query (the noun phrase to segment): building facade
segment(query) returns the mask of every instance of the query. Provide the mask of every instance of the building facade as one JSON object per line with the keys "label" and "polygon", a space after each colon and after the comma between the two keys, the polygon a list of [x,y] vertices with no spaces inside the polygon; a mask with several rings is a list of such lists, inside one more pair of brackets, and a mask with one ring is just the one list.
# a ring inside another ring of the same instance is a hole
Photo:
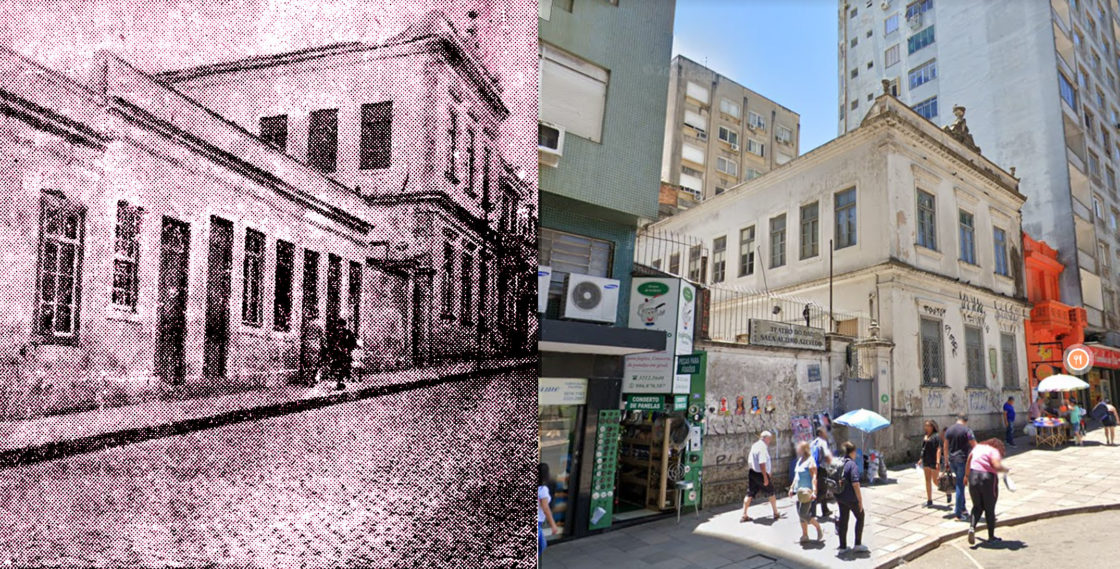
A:
{"label": "building facade", "polygon": [[[975,118],[976,142],[994,162],[1018,168],[1022,193],[1029,198],[1023,209],[1024,230],[1056,249],[1065,268],[1059,279],[1063,302],[1087,309],[1086,335],[1114,344],[1120,324],[1117,301],[1120,234],[1116,220],[1120,213],[1115,173],[1120,167],[1120,142],[1116,133],[1120,95],[1116,29],[1120,19],[1116,3],[1096,0],[1030,0],[1018,3],[1012,12],[992,3],[934,0],[839,1],[839,131],[843,133],[859,125],[882,80],[887,80],[898,97],[927,118],[947,123],[952,105],[966,105]],[[1010,87],[1017,96],[1007,96]]]}
{"label": "building facade", "polygon": [[[301,162],[364,197],[371,210],[392,220],[372,231],[381,261],[416,280],[415,304],[425,325],[418,330],[418,358],[429,361],[471,357],[480,350],[493,352],[528,334],[527,321],[513,305],[531,306],[532,271],[523,255],[531,243],[537,214],[530,187],[501,159],[498,137],[501,123],[508,115],[498,80],[481,64],[481,57],[441,13],[430,13],[421,21],[380,45],[352,43],[162,73],[157,78]],[[525,262],[512,267],[496,260],[517,258],[518,253]],[[440,341],[449,337],[463,338],[462,342]]]}
{"label": "building facade", "polygon": [[[401,369],[449,357],[471,357],[528,350],[523,334],[531,324],[520,305],[532,292],[528,271],[535,213],[530,187],[495,157],[490,184],[493,217],[480,205],[429,189],[392,203],[381,196],[402,190],[382,178],[362,192],[281,151],[276,139],[241,126],[168,85],[168,77],[152,77],[109,53],[99,54],[92,77],[83,84],[6,50],[0,52],[0,92],[4,94],[1,144],[10,163],[3,178],[8,212],[1,230],[9,267],[3,289],[5,362],[0,388],[0,414],[8,420],[140,402],[158,397],[191,397],[312,380],[319,365],[318,350],[329,317],[344,318],[363,341],[367,370]],[[384,121],[371,126],[375,159],[392,163],[393,131]],[[463,58],[446,56],[445,47],[429,50],[431,76],[456,75]],[[476,248],[455,248],[453,262],[417,251],[443,252],[447,228]],[[513,313],[511,327],[464,325],[502,308]],[[453,321],[445,321],[435,309],[454,281]],[[420,139],[450,137],[443,128],[424,122]],[[438,15],[413,28],[429,32]],[[416,74],[402,69],[402,82]],[[522,270],[519,281],[508,272]]]}
{"label": "building facade", "polygon": [[[734,326],[712,327],[711,339],[738,344],[760,339],[763,328],[809,326],[812,320],[845,314],[832,328],[858,336],[848,378],[839,378],[838,399],[847,408],[868,407],[893,420],[885,435],[876,435],[876,444],[886,453],[905,453],[926,418],[944,424],[959,412],[971,413],[976,430],[995,429],[1000,423],[1000,407],[1009,394],[1023,401],[1026,366],[1023,320],[1027,307],[1023,282],[1019,210],[1024,202],[1016,178],[979,154],[971,143],[963,119],[941,130],[890,95],[876,99],[861,127],[789,163],[787,167],[737,187],[690,210],[654,224],[651,228],[699,238],[698,244],[674,251],[665,249],[650,263],[703,277],[708,283],[754,293],[711,298],[707,311],[712,321],[756,303],[767,310]],[[805,307],[776,303],[774,295],[796,295]],[[853,380],[869,381],[869,391],[855,398]]]}
{"label": "building facade", "polygon": [[[592,501],[602,499],[598,487],[593,492],[596,440],[591,434],[599,427],[609,428],[610,419],[600,422],[600,412],[619,412],[624,355],[666,349],[666,333],[628,328],[634,237],[640,221],[658,218],[658,181],[664,124],[647,118],[665,116],[665,98],[648,95],[667,92],[668,73],[649,70],[664,70],[671,54],[674,1],[666,0],[645,3],[569,2],[554,0],[539,3],[540,86],[539,129],[540,228],[539,241],[541,331],[540,438],[542,462],[548,465],[556,484],[554,507],[565,534],[550,539],[584,536],[605,518],[593,516]],[[579,289],[589,296],[574,298],[566,284],[572,279],[599,279]],[[599,312],[592,319],[568,311],[570,299]]]}
{"label": "building facade", "polygon": [[758,176],[786,163],[799,154],[800,116],[789,109],[684,56],[678,55],[672,59],[670,66],[668,106],[666,116],[661,180],[676,185],[699,200],[718,195],[741,182]]}

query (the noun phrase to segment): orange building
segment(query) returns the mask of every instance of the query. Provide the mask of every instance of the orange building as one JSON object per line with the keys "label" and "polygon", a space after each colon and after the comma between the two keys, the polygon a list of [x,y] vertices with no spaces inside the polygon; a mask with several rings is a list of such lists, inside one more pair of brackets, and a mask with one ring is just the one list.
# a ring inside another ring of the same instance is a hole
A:
{"label": "orange building", "polygon": [[1033,305],[1029,319],[1025,323],[1028,365],[1030,376],[1030,387],[1032,391],[1041,379],[1055,373],[1063,372],[1062,357],[1066,347],[1084,342],[1084,328],[1087,323],[1086,311],[1080,307],[1072,307],[1060,301],[1059,276],[1065,267],[1058,259],[1057,251],[1041,241],[1036,241],[1024,232],[1023,243],[1028,301]]}

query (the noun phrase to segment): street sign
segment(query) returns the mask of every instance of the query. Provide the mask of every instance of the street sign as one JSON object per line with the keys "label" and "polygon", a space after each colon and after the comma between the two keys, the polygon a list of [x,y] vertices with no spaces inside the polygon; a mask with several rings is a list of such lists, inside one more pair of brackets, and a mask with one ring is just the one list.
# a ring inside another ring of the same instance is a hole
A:
{"label": "street sign", "polygon": [[1065,352],[1063,359],[1064,366],[1069,373],[1081,375],[1093,367],[1093,356],[1089,348],[1081,344],[1076,344],[1069,347]]}
{"label": "street sign", "polygon": [[692,355],[688,355],[678,356],[677,365],[677,374],[686,374],[690,375],[700,373],[701,357],[698,353]]}

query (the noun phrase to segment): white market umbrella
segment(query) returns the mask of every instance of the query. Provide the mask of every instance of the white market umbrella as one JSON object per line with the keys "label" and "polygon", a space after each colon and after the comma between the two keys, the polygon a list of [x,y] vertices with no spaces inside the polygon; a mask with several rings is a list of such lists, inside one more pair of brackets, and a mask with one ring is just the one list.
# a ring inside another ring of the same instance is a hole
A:
{"label": "white market umbrella", "polygon": [[1063,374],[1058,374],[1047,377],[1040,382],[1037,387],[1037,392],[1057,392],[1074,391],[1083,389],[1087,389],[1091,386],[1086,382],[1076,377]]}
{"label": "white market umbrella", "polygon": [[[871,433],[890,426],[890,421],[875,412],[865,409],[858,409],[844,414],[833,420],[834,423],[844,425],[861,431],[861,451],[866,455],[866,433]],[[859,466],[860,472],[864,471],[861,463]]]}

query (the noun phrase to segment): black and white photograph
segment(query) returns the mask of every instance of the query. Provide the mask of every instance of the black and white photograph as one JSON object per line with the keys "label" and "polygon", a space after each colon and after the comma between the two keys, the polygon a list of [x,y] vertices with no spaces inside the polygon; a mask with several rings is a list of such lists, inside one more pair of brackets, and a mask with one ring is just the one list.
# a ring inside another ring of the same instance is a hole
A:
{"label": "black and white photograph", "polygon": [[535,419],[537,178],[530,140],[537,122],[536,5],[522,0],[235,0],[61,1],[1,0],[0,5],[0,547],[0,567],[535,567],[531,492],[537,472]]}

